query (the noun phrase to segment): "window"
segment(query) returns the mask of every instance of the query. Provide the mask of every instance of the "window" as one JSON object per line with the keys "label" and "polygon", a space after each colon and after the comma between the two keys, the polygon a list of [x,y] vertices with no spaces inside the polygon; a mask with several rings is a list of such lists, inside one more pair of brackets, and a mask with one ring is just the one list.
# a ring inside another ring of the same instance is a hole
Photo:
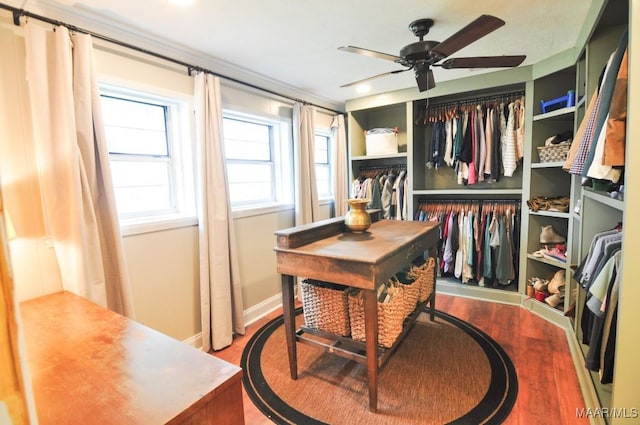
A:
{"label": "window", "polygon": [[316,176],[318,195],[319,199],[328,198],[332,198],[333,194],[332,184],[331,155],[330,137],[326,134],[316,133],[315,138],[315,151],[314,155]]}
{"label": "window", "polygon": [[[109,153],[118,214],[121,221],[148,221],[166,219],[170,217],[194,215],[194,204],[193,187],[189,182],[193,181],[193,169],[190,165],[189,137],[182,134],[188,126],[185,112],[187,108],[185,102],[113,87],[101,87],[101,99],[106,137]],[[191,177],[186,178],[188,172]]]}
{"label": "window", "polygon": [[233,208],[249,208],[291,202],[292,194],[290,163],[291,155],[286,143],[287,137],[286,123],[257,117],[227,112],[223,118],[223,129],[230,201]]}

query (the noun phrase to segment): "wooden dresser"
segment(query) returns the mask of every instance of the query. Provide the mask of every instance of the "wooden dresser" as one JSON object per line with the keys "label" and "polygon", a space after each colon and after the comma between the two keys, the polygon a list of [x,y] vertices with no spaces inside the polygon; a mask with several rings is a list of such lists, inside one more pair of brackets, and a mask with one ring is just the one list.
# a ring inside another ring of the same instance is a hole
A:
{"label": "wooden dresser", "polygon": [[23,302],[20,306],[28,362],[39,425],[84,424],[205,424],[228,425],[244,424],[241,384],[242,371],[239,367],[195,349],[185,344],[70,293],[62,292]]}

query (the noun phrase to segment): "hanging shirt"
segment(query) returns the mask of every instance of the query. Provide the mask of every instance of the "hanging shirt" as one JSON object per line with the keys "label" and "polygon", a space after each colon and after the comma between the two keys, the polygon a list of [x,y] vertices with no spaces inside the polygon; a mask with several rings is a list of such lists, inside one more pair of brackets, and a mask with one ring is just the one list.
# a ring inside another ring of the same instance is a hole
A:
{"label": "hanging shirt", "polygon": [[454,134],[453,130],[455,126],[456,118],[445,121],[445,141],[444,162],[449,166],[453,166],[453,151],[452,153],[453,145],[453,140]]}
{"label": "hanging shirt", "polygon": [[517,167],[517,156],[515,139],[514,112],[514,104],[512,101],[508,106],[508,118],[504,126],[501,142],[502,142],[502,156],[504,175],[507,177],[512,177]]}
{"label": "hanging shirt", "polygon": [[523,98],[516,100],[514,104],[514,124],[515,128],[516,150],[516,158],[519,162],[524,156],[524,140],[525,136],[524,132],[525,124],[525,101],[524,96]]}

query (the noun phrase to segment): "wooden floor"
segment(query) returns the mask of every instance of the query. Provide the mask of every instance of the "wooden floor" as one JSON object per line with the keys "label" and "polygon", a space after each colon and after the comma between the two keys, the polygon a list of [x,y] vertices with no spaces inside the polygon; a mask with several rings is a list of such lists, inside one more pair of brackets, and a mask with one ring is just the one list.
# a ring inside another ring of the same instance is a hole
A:
{"label": "wooden floor", "polygon": [[[588,419],[576,417],[576,410],[585,407],[578,380],[567,342],[565,331],[521,307],[438,294],[436,302],[437,309],[469,322],[489,335],[500,344],[510,357],[517,371],[519,388],[517,400],[510,415],[504,423],[511,425],[534,425],[538,424],[551,425],[589,424]],[[282,311],[277,311],[247,327],[245,335],[237,337],[231,346],[213,354],[238,366],[246,343],[253,333],[268,321],[280,315]],[[246,425],[272,424],[273,423],[258,410],[247,396],[243,389],[245,419]]]}

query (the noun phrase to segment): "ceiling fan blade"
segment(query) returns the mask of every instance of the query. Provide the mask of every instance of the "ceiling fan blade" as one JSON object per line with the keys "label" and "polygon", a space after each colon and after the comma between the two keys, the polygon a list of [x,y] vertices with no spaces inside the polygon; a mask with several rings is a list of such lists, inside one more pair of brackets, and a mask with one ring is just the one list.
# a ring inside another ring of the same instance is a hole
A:
{"label": "ceiling fan blade", "polygon": [[337,49],[344,51],[358,54],[370,57],[393,61],[398,61],[402,59],[401,57],[385,53],[379,52],[373,50],[361,48],[353,46],[342,46]]}
{"label": "ceiling fan blade", "polygon": [[521,64],[525,60],[526,56],[524,55],[507,55],[503,56],[495,56],[454,58],[448,59],[440,64],[433,66],[440,66],[445,69],[462,68],[482,68],[505,67],[515,67]]}
{"label": "ceiling fan blade", "polygon": [[441,55],[441,57],[446,57],[465,47],[504,25],[504,21],[496,17],[489,15],[481,15],[481,16],[433,48],[434,51]]}
{"label": "ceiling fan blade", "polygon": [[343,87],[347,87],[355,85],[371,80],[389,75],[391,75],[407,71],[412,68],[406,68],[408,69],[396,70],[379,74],[349,83],[340,86],[341,88]]}

